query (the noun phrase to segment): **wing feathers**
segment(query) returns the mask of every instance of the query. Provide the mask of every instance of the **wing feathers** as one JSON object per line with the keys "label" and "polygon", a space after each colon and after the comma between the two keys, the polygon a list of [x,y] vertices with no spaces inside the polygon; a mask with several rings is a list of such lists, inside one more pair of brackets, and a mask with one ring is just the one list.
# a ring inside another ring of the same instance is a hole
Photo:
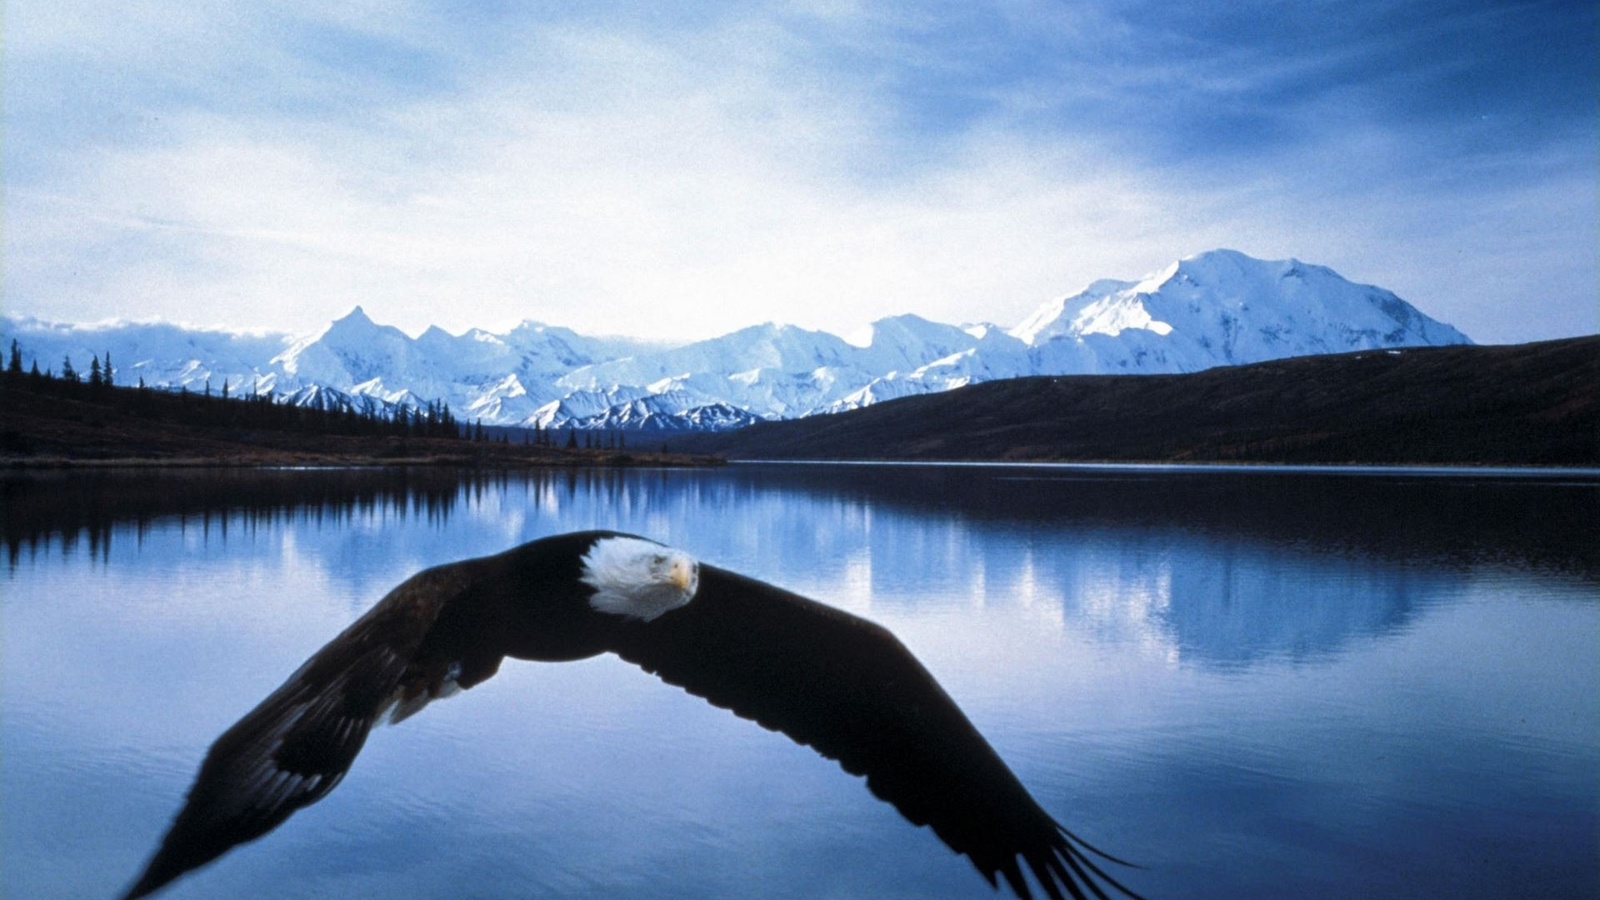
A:
{"label": "wing feathers", "polygon": [[895,806],[910,822],[929,825],[949,847],[967,856],[991,884],[1000,874],[1019,897],[1031,896],[1018,861],[1020,857],[1052,898],[1085,897],[1084,888],[1103,898],[1097,879],[1129,896],[1136,896],[1088,862],[1069,835],[1040,807],[937,682],[893,634],[865,620],[752,579],[702,564],[695,601],[652,622],[630,624],[615,643],[615,652],[669,682],[813,748],[852,774],[864,775],[873,794]]}
{"label": "wing feathers", "polygon": [[[429,682],[430,674],[447,675],[447,666],[428,666],[422,674],[408,674],[440,610],[469,586],[467,563],[426,571],[403,583],[300,667],[287,681],[214,742],[180,812],[156,854],[127,897],[141,897],[236,846],[269,832],[297,810],[318,800],[339,783],[363,745],[372,726],[391,704],[409,715],[456,686],[454,680]],[[415,692],[408,699],[401,685]]]}

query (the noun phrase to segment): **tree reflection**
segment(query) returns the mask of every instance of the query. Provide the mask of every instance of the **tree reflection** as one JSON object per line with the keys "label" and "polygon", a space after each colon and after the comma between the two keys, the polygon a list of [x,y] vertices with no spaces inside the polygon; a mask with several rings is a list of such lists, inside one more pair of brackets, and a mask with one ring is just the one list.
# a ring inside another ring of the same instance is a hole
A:
{"label": "tree reflection", "polygon": [[181,528],[197,527],[206,541],[214,532],[225,541],[228,527],[274,527],[298,516],[329,526],[377,515],[418,518],[443,526],[460,501],[462,484],[484,486],[509,477],[507,473],[390,468],[289,470],[229,469],[48,470],[10,473],[0,478],[0,539],[14,568],[23,553],[36,555],[58,539],[63,555],[73,556],[84,543],[92,559],[106,560],[118,526],[131,526],[134,539],[140,542],[153,525],[175,521]]}
{"label": "tree reflection", "polygon": [[132,539],[140,548],[153,529],[176,527],[203,543],[227,542],[231,531],[298,530],[319,536],[301,544],[351,585],[352,604],[370,604],[367,579],[394,576],[385,558],[420,567],[490,553],[532,538],[569,530],[607,528],[644,534],[858,612],[941,603],[1034,607],[1101,640],[1146,642],[1177,657],[1229,668],[1266,659],[1326,657],[1358,638],[1403,630],[1426,604],[1457,595],[1479,570],[1538,571],[1600,582],[1600,545],[1592,540],[1600,484],[1557,477],[1501,478],[1283,473],[906,466],[736,466],[717,470],[569,469],[503,471],[438,469],[206,470],[107,470],[10,473],[0,477],[1,535],[13,570],[23,556],[53,552],[108,564],[113,543]]}

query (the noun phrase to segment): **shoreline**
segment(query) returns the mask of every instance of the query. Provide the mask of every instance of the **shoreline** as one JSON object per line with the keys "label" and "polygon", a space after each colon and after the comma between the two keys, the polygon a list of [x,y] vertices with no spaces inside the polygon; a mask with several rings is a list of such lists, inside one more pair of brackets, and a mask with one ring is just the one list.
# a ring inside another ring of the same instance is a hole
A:
{"label": "shoreline", "polygon": [[966,468],[1050,469],[1065,471],[1106,471],[1195,473],[1216,472],[1357,475],[1435,475],[1443,477],[1462,475],[1529,477],[1557,475],[1600,479],[1600,466],[1576,466],[1557,464],[1450,463],[1409,461],[1385,463],[1357,462],[1317,462],[1291,463],[1260,461],[1128,460],[1064,460],[1060,459],[1008,460],[812,459],[781,459],[735,458],[724,461],[731,466],[912,466]]}
{"label": "shoreline", "polygon": [[287,456],[282,458],[134,457],[82,458],[60,456],[0,457],[0,471],[129,468],[188,468],[253,469],[296,468],[312,469],[395,468],[449,468],[494,470],[592,468],[708,468],[726,465],[727,461],[715,456],[611,453],[584,458],[520,459],[501,457],[484,458],[470,455],[373,457]]}

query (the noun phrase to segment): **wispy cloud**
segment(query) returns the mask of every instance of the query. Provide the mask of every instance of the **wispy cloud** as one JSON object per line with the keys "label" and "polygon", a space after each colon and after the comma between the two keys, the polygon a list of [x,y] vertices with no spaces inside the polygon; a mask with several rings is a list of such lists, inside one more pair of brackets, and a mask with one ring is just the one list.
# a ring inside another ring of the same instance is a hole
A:
{"label": "wispy cloud", "polygon": [[[69,9],[17,0],[7,14],[6,307],[66,319],[155,314],[219,324],[312,328],[356,304],[403,328],[503,326],[529,316],[588,330],[696,338],[771,318],[838,330],[905,310],[949,321],[1020,318],[1035,304],[1105,275],[1135,276],[1173,257],[1224,244],[1264,255],[1297,255],[1385,285],[1485,340],[1593,331],[1595,122],[1581,86],[1556,80],[1593,65],[1593,50],[1556,33],[1594,19],[1587,7],[1475,8],[1438,2],[1403,12],[1375,3],[1172,10],[1125,3],[886,6],[841,2],[699,7],[690,15],[625,4],[574,7],[567,15],[469,14],[406,2],[261,7],[228,2],[79,5]],[[1544,72],[1523,72],[1511,55],[1543,52]],[[1505,315],[1506,300],[1539,309],[1539,322]]]}

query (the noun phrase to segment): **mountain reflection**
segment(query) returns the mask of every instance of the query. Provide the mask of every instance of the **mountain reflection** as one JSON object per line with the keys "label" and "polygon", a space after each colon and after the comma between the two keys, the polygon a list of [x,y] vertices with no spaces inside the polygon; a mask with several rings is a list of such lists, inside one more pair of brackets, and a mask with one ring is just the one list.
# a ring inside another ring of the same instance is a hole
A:
{"label": "mountain reflection", "polygon": [[419,567],[492,552],[538,536],[586,527],[641,532],[854,611],[937,608],[940,603],[1034,607],[1103,641],[1140,642],[1181,659],[1228,668],[1270,658],[1309,659],[1337,652],[1352,641],[1404,629],[1427,605],[1455,598],[1482,572],[1536,570],[1588,582],[1600,581],[1600,547],[1592,539],[1600,484],[1552,476],[1513,478],[979,467],[736,466],[717,470],[559,470],[496,472],[429,469],[71,471],[11,473],[0,476],[1,535],[13,570],[24,557],[53,550],[108,562],[114,542],[141,546],[150,530],[176,527],[206,543],[273,528],[306,533],[296,546],[345,583],[358,609],[374,601],[399,563]]}
{"label": "mountain reflection", "polygon": [[1311,552],[1456,566],[1494,563],[1600,579],[1600,543],[1591,538],[1600,514],[1600,479],[1563,476],[1483,477],[1468,471],[1442,476],[1396,471],[1372,475],[1281,471],[1043,467],[831,467],[761,468],[760,475],[769,484],[778,475],[786,486],[970,522],[1049,528],[1175,529],[1193,534],[1236,535],[1253,543],[1304,549]]}
{"label": "mountain reflection", "polygon": [[[1175,651],[1178,658],[1231,668],[1272,657],[1304,661],[1332,655],[1357,638],[1379,636],[1406,626],[1422,607],[1461,595],[1469,579],[1466,575],[1442,567],[1419,573],[1398,569],[1379,569],[1337,558],[1288,554],[1277,556],[1237,542],[1206,542],[1171,548],[1154,564],[1120,566],[1120,577],[1106,580],[1121,602],[1106,603],[1095,591],[1081,591],[1063,602],[1085,606],[1101,601],[1098,609],[1082,609],[1084,620],[1102,624],[1105,637],[1139,637]],[[1109,622],[1106,609],[1118,613]]]}

